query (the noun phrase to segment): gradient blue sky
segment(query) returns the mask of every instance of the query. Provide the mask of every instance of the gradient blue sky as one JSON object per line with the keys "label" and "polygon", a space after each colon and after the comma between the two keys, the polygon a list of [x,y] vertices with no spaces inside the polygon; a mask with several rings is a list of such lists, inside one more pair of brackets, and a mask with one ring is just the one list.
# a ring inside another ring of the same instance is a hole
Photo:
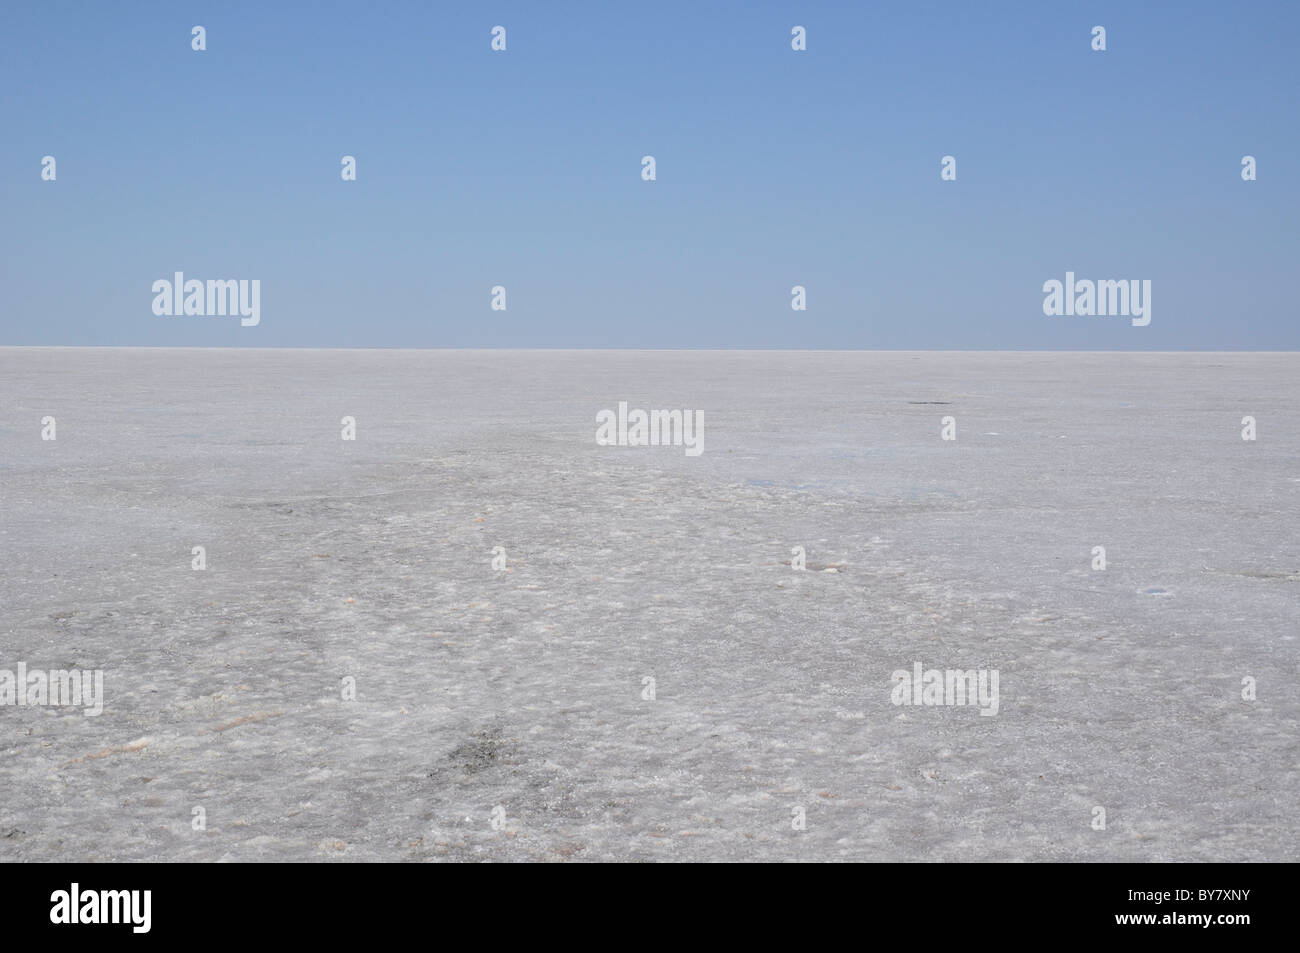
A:
{"label": "gradient blue sky", "polygon": [[[453,347],[714,347],[1016,349],[1296,349],[1300,344],[1296,290],[1300,4],[1294,2],[534,3],[7,3],[0,36],[0,344]],[[1070,270],[1082,277],[1152,279],[1153,323],[1136,329],[1124,318],[1043,316],[1041,284]],[[262,323],[245,329],[234,318],[154,316],[150,284],[179,270],[194,278],[260,278]],[[490,311],[489,289],[507,286],[509,311]],[[808,287],[808,311],[790,311],[790,287]],[[340,181],[340,157],[357,156],[358,181]],[[808,52],[790,51],[792,25],[808,28]],[[657,157],[658,182],[640,180],[641,155]],[[1108,52],[1089,49],[1093,24],[1108,28]],[[957,182],[939,180],[942,155],[957,156]],[[1241,181],[1242,155],[1257,156],[1259,181]],[[506,26],[509,50],[491,52],[489,29]],[[190,50],[192,25],[207,27],[207,52]],[[43,155],[57,157],[57,182],[40,180]]]}

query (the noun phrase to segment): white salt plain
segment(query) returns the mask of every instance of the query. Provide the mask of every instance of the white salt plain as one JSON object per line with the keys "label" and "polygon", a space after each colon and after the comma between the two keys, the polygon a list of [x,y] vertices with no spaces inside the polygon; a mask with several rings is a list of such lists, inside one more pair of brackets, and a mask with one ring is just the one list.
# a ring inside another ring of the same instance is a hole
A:
{"label": "white salt plain", "polygon": [[[1300,354],[352,351],[0,349],[0,668],[103,669],[104,714],[52,707],[0,706],[0,860],[1297,860],[1300,775]],[[624,399],[634,408],[703,409],[705,452],[596,446],[595,415]],[[893,706],[890,672],[924,667],[999,670],[1000,708]],[[808,572],[790,569],[791,547],[806,547]],[[357,441],[340,440],[341,417],[356,417]],[[956,417],[957,441],[940,440],[940,419]],[[40,440],[43,416],[57,419],[57,441]],[[1257,418],[1258,440],[1241,440],[1243,416]],[[202,545],[208,569],[191,570],[191,547]],[[494,546],[505,547],[508,571],[491,569]],[[1108,569],[1091,570],[1096,545],[1106,547]],[[341,699],[343,679],[355,678],[357,700]],[[1256,700],[1242,699],[1244,677],[1256,679]]]}

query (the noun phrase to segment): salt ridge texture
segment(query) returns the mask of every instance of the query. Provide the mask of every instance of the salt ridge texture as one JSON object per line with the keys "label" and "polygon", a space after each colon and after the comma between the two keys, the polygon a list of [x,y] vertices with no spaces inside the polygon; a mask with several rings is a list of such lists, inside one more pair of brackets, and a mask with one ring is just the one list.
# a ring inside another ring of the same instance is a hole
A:
{"label": "salt ridge texture", "polygon": [[[0,665],[105,670],[104,714],[56,708],[0,707],[0,859],[29,861],[218,860],[1297,860],[1298,692],[1296,637],[1300,606],[1300,357],[1290,354],[350,351],[0,349]],[[623,399],[635,407],[703,409],[706,452],[596,446],[595,415]],[[1000,712],[890,704],[891,671],[927,667],[999,670]],[[1240,439],[1242,416],[1258,418],[1258,441]],[[958,440],[940,440],[940,417],[956,417]],[[790,569],[791,547],[807,548],[808,572]],[[357,441],[340,441],[340,418],[356,417]],[[57,418],[58,440],[40,440],[40,418]],[[1106,546],[1109,569],[1090,569],[1094,545]],[[491,570],[492,547],[505,547],[508,571]],[[194,545],[206,547],[208,569],[190,569]],[[1242,677],[1257,679],[1257,701],[1241,699]],[[357,700],[341,700],[343,678],[356,678]],[[205,809],[207,831],[192,830],[193,808]],[[792,830],[793,808],[804,807],[807,830]]]}

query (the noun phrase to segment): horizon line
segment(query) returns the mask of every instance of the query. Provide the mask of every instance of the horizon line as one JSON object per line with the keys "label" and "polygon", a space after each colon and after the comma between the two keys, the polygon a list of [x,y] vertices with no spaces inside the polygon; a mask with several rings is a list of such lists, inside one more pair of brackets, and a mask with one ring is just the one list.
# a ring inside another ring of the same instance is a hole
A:
{"label": "horizon line", "polygon": [[256,346],[234,345],[143,345],[121,344],[77,345],[14,345],[0,344],[0,350],[109,350],[242,351],[423,351],[532,352],[691,352],[863,353],[959,354],[963,353],[1082,354],[1300,354],[1300,347],[1256,350],[1244,349],[1225,350],[1192,348],[1173,350],[1135,348],[1069,348],[1047,349],[1023,348],[839,348],[728,346],[706,347],[625,347],[603,346],[574,347],[442,346],[355,345],[350,346],[270,345]]}

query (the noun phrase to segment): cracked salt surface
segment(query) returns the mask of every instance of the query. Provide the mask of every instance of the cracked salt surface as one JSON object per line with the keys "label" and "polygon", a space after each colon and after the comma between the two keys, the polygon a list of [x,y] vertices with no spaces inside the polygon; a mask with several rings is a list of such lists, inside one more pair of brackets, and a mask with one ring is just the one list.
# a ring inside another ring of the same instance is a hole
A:
{"label": "cracked salt surface", "polygon": [[[61,708],[0,707],[0,860],[1296,860],[1299,697],[1294,633],[1300,606],[1297,356],[1154,354],[296,351],[1,349],[0,448],[5,516],[0,526],[0,665],[105,670],[105,710],[98,718]],[[595,446],[595,413],[618,403],[704,409],[706,452]],[[1001,672],[1000,713],[983,718],[975,707],[894,707],[889,674],[917,663]],[[1247,413],[1260,420],[1260,440],[1243,443],[1237,422]],[[939,440],[940,416],[957,417],[958,441]],[[806,546],[809,572],[790,570],[791,546]],[[58,441],[38,439],[43,415],[58,418]],[[357,418],[357,442],[338,439],[342,416]],[[1090,570],[1092,546],[1106,546],[1109,569]],[[193,545],[207,547],[207,570],[190,569]],[[1258,700],[1241,699],[1241,677],[1257,679]],[[492,547],[505,547],[508,571],[491,570]],[[1093,806],[1106,807],[1107,830],[1091,829]],[[806,809],[807,830],[791,829],[793,807]],[[192,830],[193,808],[206,811],[207,831]]]}

